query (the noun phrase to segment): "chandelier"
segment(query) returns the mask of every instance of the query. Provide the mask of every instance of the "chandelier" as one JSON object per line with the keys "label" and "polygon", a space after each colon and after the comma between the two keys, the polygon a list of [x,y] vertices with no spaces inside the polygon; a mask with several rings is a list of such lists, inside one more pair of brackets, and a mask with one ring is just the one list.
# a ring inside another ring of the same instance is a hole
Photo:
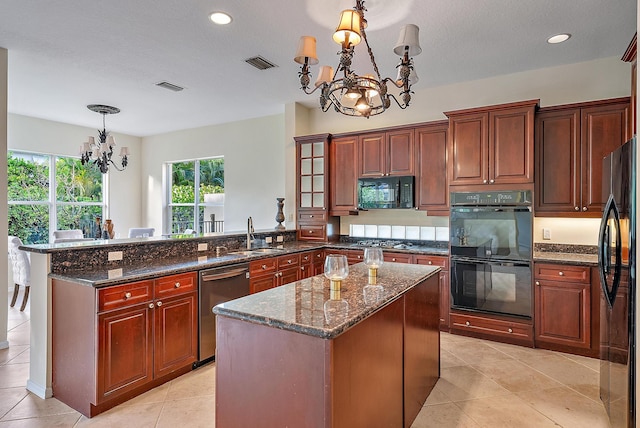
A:
{"label": "chandelier", "polygon": [[105,116],[108,114],[116,114],[120,112],[119,108],[104,105],[92,104],[86,106],[90,110],[103,115],[103,130],[98,130],[99,138],[97,142],[93,136],[89,136],[87,141],[82,144],[80,149],[81,153],[81,165],[92,164],[98,167],[101,173],[107,173],[110,164],[119,171],[123,171],[128,166],[128,158],[129,152],[128,147],[121,147],[119,154],[121,158],[121,169],[112,159],[113,152],[116,145],[115,138],[107,132],[105,126]]}
{"label": "chandelier", "polygon": [[[302,65],[299,73],[301,88],[306,94],[311,94],[320,89],[320,107],[325,113],[332,105],[337,112],[350,116],[368,117],[382,113],[390,107],[392,99],[402,109],[408,107],[411,100],[411,85],[416,83],[418,79],[414,69],[412,56],[420,54],[422,50],[418,38],[419,28],[413,24],[405,25],[401,30],[394,52],[401,57],[397,67],[398,71],[396,79],[381,77],[365,32],[368,23],[364,17],[364,0],[357,0],[354,9],[342,11],[340,21],[332,39],[342,46],[338,67],[334,70],[331,66],[321,66],[313,89],[309,87],[311,74],[309,66],[317,64],[316,39],[311,36],[302,36],[294,61]],[[358,75],[351,68],[355,47],[363,40],[366,46],[375,74]],[[387,91],[389,83],[399,89],[401,101]]]}

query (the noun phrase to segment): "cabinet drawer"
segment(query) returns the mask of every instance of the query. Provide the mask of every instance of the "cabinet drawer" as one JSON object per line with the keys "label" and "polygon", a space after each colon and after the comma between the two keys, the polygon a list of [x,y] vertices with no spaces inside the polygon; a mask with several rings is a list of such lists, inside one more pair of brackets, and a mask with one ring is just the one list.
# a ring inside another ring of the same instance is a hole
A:
{"label": "cabinet drawer", "polygon": [[298,212],[298,221],[302,223],[324,223],[327,219],[327,215],[326,211],[307,211],[303,212]]}
{"label": "cabinet drawer", "polygon": [[[482,335],[499,336],[506,338],[533,343],[533,325],[522,323],[515,321],[510,321],[499,319],[456,313],[450,313],[450,320],[451,329],[463,332],[476,333],[481,337]],[[472,336],[475,334],[468,334]]]}
{"label": "cabinet drawer", "polygon": [[326,225],[304,223],[299,225],[298,238],[302,240],[317,240],[322,241],[326,240]]}
{"label": "cabinet drawer", "polygon": [[250,262],[250,276],[252,277],[256,275],[259,275],[270,272],[275,272],[277,265],[277,258],[267,258],[269,259],[264,259]]}
{"label": "cabinet drawer", "polygon": [[383,252],[383,258],[385,262],[405,263],[409,264],[412,263],[413,259],[411,254],[401,253],[387,252]]}
{"label": "cabinet drawer", "polygon": [[300,255],[298,254],[291,254],[289,255],[281,256],[277,258],[277,265],[279,270],[289,268],[287,267],[298,266],[300,263]]}
{"label": "cabinet drawer", "polygon": [[153,298],[153,282],[149,280],[103,288],[98,290],[98,312],[102,312],[130,306],[152,300]]}
{"label": "cabinet drawer", "polygon": [[445,269],[448,268],[448,258],[441,256],[419,255],[414,256],[416,264],[427,265],[439,266]]}
{"label": "cabinet drawer", "polygon": [[535,264],[535,270],[534,275],[535,279],[569,282],[576,282],[588,284],[590,283],[590,268],[585,266],[566,265],[546,264]]}
{"label": "cabinet drawer", "polygon": [[195,271],[184,274],[172,275],[155,280],[155,298],[163,298],[193,292],[197,290],[197,279]]}

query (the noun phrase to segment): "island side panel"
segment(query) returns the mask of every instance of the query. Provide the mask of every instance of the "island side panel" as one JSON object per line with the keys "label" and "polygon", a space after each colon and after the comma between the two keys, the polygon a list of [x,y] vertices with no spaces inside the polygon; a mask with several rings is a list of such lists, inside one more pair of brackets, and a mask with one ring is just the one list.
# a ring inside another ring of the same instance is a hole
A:
{"label": "island side panel", "polygon": [[242,321],[217,315],[216,380],[216,428],[276,426],[303,427],[329,427],[328,398],[330,394],[328,362],[330,353],[330,341],[319,338]]}
{"label": "island side panel", "polygon": [[437,274],[427,279],[406,293],[404,297],[405,307],[404,352],[404,426],[408,428],[414,421],[436,383],[440,374],[439,290],[439,275]]}
{"label": "island side panel", "polygon": [[332,373],[333,396],[332,401],[332,427],[338,428],[367,427],[388,427],[393,428],[402,426],[403,414],[403,298],[399,298],[344,333],[334,339]]}
{"label": "island side panel", "polygon": [[95,288],[60,280],[52,280],[52,381],[53,393],[56,398],[87,416],[91,413],[91,404],[96,402],[96,343],[95,306],[96,293]]}

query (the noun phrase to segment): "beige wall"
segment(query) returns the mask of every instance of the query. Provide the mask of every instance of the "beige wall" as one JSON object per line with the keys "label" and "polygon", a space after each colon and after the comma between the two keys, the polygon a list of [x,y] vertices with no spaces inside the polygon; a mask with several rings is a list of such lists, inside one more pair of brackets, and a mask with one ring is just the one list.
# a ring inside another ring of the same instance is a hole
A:
{"label": "beige wall", "polygon": [[[630,65],[621,61],[618,56],[593,61],[541,69],[433,88],[417,88],[411,106],[404,111],[394,105],[382,115],[367,119],[347,117],[331,111],[324,113],[318,108],[309,109],[307,129],[309,133],[329,132],[334,133],[373,129],[381,127],[447,119],[443,112],[460,109],[532,99],[540,99],[540,106],[555,105],[626,96],[630,95]],[[534,227],[534,242],[540,242],[596,245],[598,222],[587,219],[577,219],[568,222],[564,219],[545,218],[536,220]],[[374,210],[359,215],[341,218],[341,234],[348,234],[350,224],[441,225],[442,219],[427,217],[424,212],[404,212],[400,210]],[[542,241],[542,227],[551,229],[552,240]],[[296,184],[287,182],[287,186]]]}
{"label": "beige wall", "polygon": [[[143,221],[145,225],[161,230],[163,213],[163,165],[168,162],[220,156],[224,156],[225,164],[225,231],[246,231],[248,216],[253,216],[255,229],[273,229],[276,225],[275,217],[277,212],[276,197],[285,197],[285,213],[293,213],[295,201],[284,195],[294,195],[295,184],[293,188],[285,187],[285,160],[288,156],[290,163],[294,164],[291,152],[293,143],[285,139],[285,115],[275,115],[260,118],[175,132],[143,138],[142,151],[145,160],[142,173]],[[288,222],[287,227],[294,226]],[[286,214],[287,220],[291,216]]]}
{"label": "beige wall", "polygon": [[[89,128],[14,114],[8,114],[8,149],[12,150],[71,156],[79,156],[79,147],[90,135],[97,137],[97,129],[100,124],[100,118],[96,114],[96,128]],[[129,163],[127,169],[120,172],[111,167],[108,174],[109,188],[107,195],[108,214],[114,222],[116,233],[125,238],[128,228],[140,226],[141,220],[141,179],[140,173],[143,160],[141,154],[141,138],[117,133],[113,133],[118,146],[128,146],[130,150]]]}

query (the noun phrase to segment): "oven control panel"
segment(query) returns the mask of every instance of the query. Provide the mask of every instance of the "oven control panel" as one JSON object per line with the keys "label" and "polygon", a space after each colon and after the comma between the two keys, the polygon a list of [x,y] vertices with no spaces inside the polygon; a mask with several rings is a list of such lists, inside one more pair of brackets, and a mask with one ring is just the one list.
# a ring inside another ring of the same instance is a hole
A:
{"label": "oven control panel", "polygon": [[488,206],[521,205],[532,205],[531,190],[524,190],[522,191],[502,191],[480,192],[452,192],[450,196],[451,205],[457,205],[455,206],[465,205]]}

